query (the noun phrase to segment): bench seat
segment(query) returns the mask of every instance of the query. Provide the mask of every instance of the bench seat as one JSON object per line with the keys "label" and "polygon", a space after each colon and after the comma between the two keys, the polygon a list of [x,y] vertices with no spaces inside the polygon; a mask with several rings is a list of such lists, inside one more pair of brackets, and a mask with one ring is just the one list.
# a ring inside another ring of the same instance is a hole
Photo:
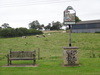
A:
{"label": "bench seat", "polygon": [[33,60],[33,65],[37,64],[36,63],[36,52],[34,51],[9,51],[11,52],[7,55],[8,61],[8,65],[11,65],[13,63],[10,61],[15,60]]}

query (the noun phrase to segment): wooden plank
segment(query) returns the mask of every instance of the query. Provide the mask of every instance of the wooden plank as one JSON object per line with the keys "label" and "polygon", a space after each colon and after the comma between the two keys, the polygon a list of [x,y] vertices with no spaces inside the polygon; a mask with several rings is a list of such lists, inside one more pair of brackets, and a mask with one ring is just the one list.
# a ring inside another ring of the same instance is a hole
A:
{"label": "wooden plank", "polygon": [[36,60],[35,53],[36,55],[35,51],[11,51],[10,49],[10,53],[8,57],[8,65],[11,64],[12,59],[13,60],[33,60],[34,63],[32,64],[36,64]]}

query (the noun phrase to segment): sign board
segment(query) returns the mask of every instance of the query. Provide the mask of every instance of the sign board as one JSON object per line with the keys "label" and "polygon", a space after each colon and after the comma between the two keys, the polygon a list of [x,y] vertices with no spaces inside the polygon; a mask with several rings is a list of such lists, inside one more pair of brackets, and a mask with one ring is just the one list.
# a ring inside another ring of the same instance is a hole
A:
{"label": "sign board", "polygon": [[76,13],[74,9],[73,11],[73,8],[71,6],[67,8],[64,12],[64,22],[65,26],[66,24],[70,25],[71,24],[75,24],[75,19]]}

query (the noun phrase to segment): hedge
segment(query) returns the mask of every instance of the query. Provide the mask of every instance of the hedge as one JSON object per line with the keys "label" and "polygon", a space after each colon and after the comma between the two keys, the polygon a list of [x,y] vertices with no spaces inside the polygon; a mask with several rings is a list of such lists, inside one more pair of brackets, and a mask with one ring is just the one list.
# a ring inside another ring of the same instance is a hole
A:
{"label": "hedge", "polygon": [[42,31],[37,30],[33,29],[21,28],[15,28],[17,29],[11,28],[8,28],[4,29],[0,29],[0,37],[15,37],[22,36],[35,35],[43,34]]}

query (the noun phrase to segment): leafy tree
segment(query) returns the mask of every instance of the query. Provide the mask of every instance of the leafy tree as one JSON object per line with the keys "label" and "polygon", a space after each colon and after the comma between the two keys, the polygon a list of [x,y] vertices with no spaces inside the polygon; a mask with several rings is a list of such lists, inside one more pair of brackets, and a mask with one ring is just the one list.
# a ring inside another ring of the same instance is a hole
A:
{"label": "leafy tree", "polygon": [[78,22],[81,21],[77,15],[75,18],[77,23]]}
{"label": "leafy tree", "polygon": [[51,26],[50,30],[60,30],[62,26],[62,25],[58,20],[57,22],[53,22],[52,24],[52,28]]}
{"label": "leafy tree", "polygon": [[44,27],[44,24],[42,24],[41,27]]}
{"label": "leafy tree", "polygon": [[34,21],[30,23],[29,24],[29,28],[32,29],[42,29],[40,28],[40,24],[37,19],[36,21]]}
{"label": "leafy tree", "polygon": [[42,26],[41,25],[37,25],[37,30],[42,30]]}
{"label": "leafy tree", "polygon": [[41,26],[41,30],[43,30],[45,26],[44,25],[43,23]]}
{"label": "leafy tree", "polygon": [[50,30],[51,26],[51,23],[48,23],[48,25],[44,27],[45,29],[46,30]]}
{"label": "leafy tree", "polygon": [[1,25],[3,26],[1,27],[6,28],[11,28],[8,23],[5,23]]}

